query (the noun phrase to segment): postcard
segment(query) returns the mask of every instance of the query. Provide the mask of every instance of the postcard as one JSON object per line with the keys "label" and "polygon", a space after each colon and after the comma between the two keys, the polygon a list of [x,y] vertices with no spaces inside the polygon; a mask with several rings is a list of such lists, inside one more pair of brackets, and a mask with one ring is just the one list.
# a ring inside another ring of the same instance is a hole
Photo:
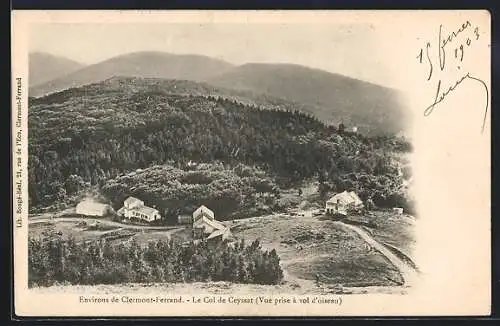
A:
{"label": "postcard", "polygon": [[16,316],[152,317],[157,316],[379,316],[489,315],[491,308],[490,150],[491,50],[490,14],[487,10],[409,11],[32,11],[12,11],[12,112],[14,301]]}

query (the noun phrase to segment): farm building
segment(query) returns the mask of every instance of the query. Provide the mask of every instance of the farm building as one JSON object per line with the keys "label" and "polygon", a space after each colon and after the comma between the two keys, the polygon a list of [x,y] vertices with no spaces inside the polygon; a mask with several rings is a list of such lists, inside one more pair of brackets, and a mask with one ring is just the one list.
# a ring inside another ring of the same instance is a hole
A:
{"label": "farm building", "polygon": [[192,216],[188,215],[179,215],[178,218],[178,224],[184,224],[182,225],[188,224],[192,224]]}
{"label": "farm building", "polygon": [[216,220],[213,211],[202,205],[193,213],[192,222],[193,234],[195,238],[205,238],[208,240],[224,240],[230,237],[231,234],[229,228],[222,223]]}
{"label": "farm building", "polygon": [[160,219],[161,217],[158,210],[144,205],[144,202],[136,198],[132,197],[128,197],[124,202],[124,206],[117,211],[118,215],[122,216],[129,219],[133,218],[135,219],[142,220],[147,222],[151,222]]}
{"label": "farm building", "polygon": [[335,195],[329,199],[326,203],[326,211],[328,214],[335,215],[333,214],[347,215],[349,209],[360,209],[364,206],[362,201],[356,193],[352,191],[350,192],[345,191]]}
{"label": "farm building", "polygon": [[99,203],[89,199],[87,199],[77,204],[75,212],[77,214],[89,216],[104,216],[111,212],[112,210],[110,206],[106,204]]}

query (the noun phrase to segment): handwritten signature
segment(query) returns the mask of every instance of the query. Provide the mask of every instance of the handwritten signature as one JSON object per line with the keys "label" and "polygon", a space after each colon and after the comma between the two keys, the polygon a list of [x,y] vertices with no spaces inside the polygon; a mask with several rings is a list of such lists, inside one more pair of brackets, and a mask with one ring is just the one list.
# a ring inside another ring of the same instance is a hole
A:
{"label": "handwritten signature", "polygon": [[[437,54],[439,66],[439,71],[444,71],[447,66],[447,49],[452,46],[455,46],[452,53],[458,64],[463,62],[467,49],[471,47],[480,38],[479,27],[473,27],[470,21],[466,21],[457,29],[443,38],[443,25],[439,26],[437,49]],[[435,95],[433,103],[424,110],[424,116],[428,116],[433,112],[437,105],[444,101],[452,92],[456,90],[459,85],[465,84],[465,81],[470,81],[481,84],[485,88],[486,102],[481,130],[481,132],[484,132],[488,110],[489,91],[485,82],[479,78],[475,77],[469,72],[467,72],[454,82],[447,87],[443,87],[443,82],[441,78],[438,79]],[[425,48],[421,48],[416,58],[422,63],[427,62],[428,70],[427,81],[431,81],[436,74],[432,57],[433,44],[426,41]],[[459,64],[456,69],[461,69]]]}

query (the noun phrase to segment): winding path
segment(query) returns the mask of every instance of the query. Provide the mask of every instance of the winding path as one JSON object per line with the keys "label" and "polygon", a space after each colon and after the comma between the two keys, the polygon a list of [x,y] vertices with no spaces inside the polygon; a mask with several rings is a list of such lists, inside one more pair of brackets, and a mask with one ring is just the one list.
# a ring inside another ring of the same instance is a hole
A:
{"label": "winding path", "polygon": [[404,281],[406,286],[410,286],[414,281],[417,276],[417,272],[410,266],[391,252],[388,248],[381,244],[371,237],[372,236],[362,229],[362,228],[339,221],[335,221],[334,223],[343,227],[351,230],[358,234],[364,241],[387,258],[399,271]]}

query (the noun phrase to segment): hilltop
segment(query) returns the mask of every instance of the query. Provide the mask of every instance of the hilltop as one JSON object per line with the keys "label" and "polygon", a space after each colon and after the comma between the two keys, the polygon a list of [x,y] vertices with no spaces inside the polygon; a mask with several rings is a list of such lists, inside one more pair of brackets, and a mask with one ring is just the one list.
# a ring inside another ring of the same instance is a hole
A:
{"label": "hilltop", "polygon": [[80,96],[84,96],[98,92],[111,92],[118,91],[139,94],[139,93],[157,95],[180,95],[213,97],[236,101],[245,105],[276,109],[291,109],[305,111],[309,110],[308,107],[295,102],[273,97],[268,95],[241,90],[237,90],[214,86],[207,83],[178,79],[169,79],[146,77],[138,77],[112,76],[106,80],[49,94],[45,96],[37,98],[35,103],[47,103],[63,101],[71,97]]}

